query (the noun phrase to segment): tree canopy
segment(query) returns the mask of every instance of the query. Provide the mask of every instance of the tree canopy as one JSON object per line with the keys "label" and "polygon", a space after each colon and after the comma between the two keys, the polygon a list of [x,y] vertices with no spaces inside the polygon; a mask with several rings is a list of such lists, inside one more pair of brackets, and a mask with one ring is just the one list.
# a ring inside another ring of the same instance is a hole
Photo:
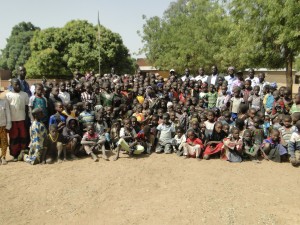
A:
{"label": "tree canopy", "polygon": [[292,84],[291,75],[292,63],[300,52],[300,30],[299,26],[300,16],[300,2],[289,0],[230,0],[226,1],[206,0],[178,0],[172,3],[164,13],[163,18],[158,17],[144,18],[145,22],[143,30],[140,34],[144,43],[144,47],[141,51],[145,53],[151,62],[156,66],[165,69],[174,68],[183,71],[185,67],[189,67],[194,70],[201,66],[209,66],[216,64],[223,69],[230,65],[234,65],[241,69],[248,67],[258,67],[281,68],[285,66],[287,69],[287,84]]}
{"label": "tree canopy", "polygon": [[6,46],[2,51],[1,49],[0,64],[0,68],[11,70],[14,73],[18,65],[23,65],[28,59],[31,55],[30,44],[29,44],[35,32],[35,31],[39,31],[41,29],[28,22],[21,22],[12,28],[12,31],[10,36],[7,40],[7,42]]}
{"label": "tree canopy", "polygon": [[55,76],[70,75],[75,70],[83,72],[94,70],[97,74],[99,65],[99,49],[101,57],[101,73],[110,72],[110,68],[114,67],[117,73],[132,73],[135,68],[128,49],[123,43],[121,36],[100,25],[100,44],[99,46],[98,27],[84,20],[74,20],[69,22],[63,28],[49,28],[41,30],[35,27],[30,23],[21,23],[14,27],[10,38],[6,47],[2,52],[0,66],[6,69],[13,70],[16,66],[25,64],[28,77],[35,78],[46,76]]}

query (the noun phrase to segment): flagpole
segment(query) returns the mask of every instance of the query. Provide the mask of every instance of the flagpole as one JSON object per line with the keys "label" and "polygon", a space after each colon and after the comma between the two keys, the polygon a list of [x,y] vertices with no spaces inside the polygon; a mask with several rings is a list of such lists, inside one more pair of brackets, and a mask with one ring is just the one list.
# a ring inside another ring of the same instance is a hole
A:
{"label": "flagpole", "polygon": [[99,46],[99,75],[101,78],[101,47],[100,34],[101,36],[100,31],[100,23],[99,10],[98,13],[98,32]]}

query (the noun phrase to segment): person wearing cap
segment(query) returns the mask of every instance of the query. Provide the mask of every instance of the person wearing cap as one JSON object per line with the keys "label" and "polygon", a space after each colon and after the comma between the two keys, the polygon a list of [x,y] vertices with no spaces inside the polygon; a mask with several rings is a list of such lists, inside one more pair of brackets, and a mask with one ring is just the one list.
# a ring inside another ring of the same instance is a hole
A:
{"label": "person wearing cap", "polygon": [[176,73],[174,69],[170,69],[169,73],[169,77],[173,76],[176,77]]}
{"label": "person wearing cap", "polygon": [[229,75],[225,76],[225,80],[227,81],[228,85],[228,90],[231,94],[232,90],[233,85],[232,85],[235,80],[237,80],[237,78],[235,74],[235,68],[232,66],[231,65],[228,69],[228,74]]}
{"label": "person wearing cap", "polygon": [[203,82],[201,83],[206,82],[207,82],[208,76],[206,75],[205,74],[204,70],[201,66],[198,70],[198,74],[195,78],[196,82],[197,81],[201,80]]}
{"label": "person wearing cap", "polygon": [[255,73],[254,69],[252,68],[251,67],[248,71],[249,75],[245,80],[245,81],[247,80],[251,80],[251,84],[252,88],[257,85],[259,84],[259,79],[258,77],[254,77]]}
{"label": "person wearing cap", "polygon": [[208,76],[207,81],[208,85],[212,85],[210,84],[216,85],[218,80],[219,75],[218,73],[218,69],[216,65],[214,65],[214,67],[213,65],[211,69],[212,71],[212,75],[210,76]]}

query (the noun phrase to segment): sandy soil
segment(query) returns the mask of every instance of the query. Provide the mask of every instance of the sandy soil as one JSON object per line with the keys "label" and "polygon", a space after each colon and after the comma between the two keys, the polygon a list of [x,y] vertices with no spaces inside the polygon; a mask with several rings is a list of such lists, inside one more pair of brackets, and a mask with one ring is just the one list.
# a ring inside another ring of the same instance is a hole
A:
{"label": "sandy soil", "polygon": [[194,159],[184,159],[174,155],[159,155],[153,154],[148,157],[129,158],[125,154],[116,162],[112,161],[106,162],[102,160],[95,163],[89,158],[66,162],[61,164],[32,166],[22,162],[10,163],[6,166],[0,166],[0,196],[2,204],[0,204],[0,224],[116,224],[120,225],[134,224],[138,225],[143,224],[300,224],[300,168],[294,168],[288,163],[278,164],[264,161],[261,165],[248,162],[233,164],[215,159],[207,161],[198,161]]}

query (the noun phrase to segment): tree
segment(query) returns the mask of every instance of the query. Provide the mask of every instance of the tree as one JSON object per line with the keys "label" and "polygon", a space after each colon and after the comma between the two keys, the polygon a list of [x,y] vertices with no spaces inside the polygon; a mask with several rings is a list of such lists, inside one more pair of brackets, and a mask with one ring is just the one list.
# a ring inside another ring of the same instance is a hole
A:
{"label": "tree", "polygon": [[247,63],[253,65],[275,68],[286,67],[286,82],[288,87],[292,90],[293,81],[292,78],[292,68],[293,62],[300,51],[300,29],[299,25],[300,17],[300,5],[298,1],[288,0],[233,0],[229,2],[229,11],[231,18],[235,25],[230,36],[237,35],[238,39],[233,47],[237,49],[239,52],[243,52],[243,57],[247,58]]}
{"label": "tree", "polygon": [[[148,19],[145,17],[146,22],[143,27],[143,32],[141,35],[144,46],[142,52],[146,53],[147,58],[155,65],[164,69],[174,68],[178,70],[183,70],[186,66],[194,69],[204,65],[220,64],[222,62],[217,55],[222,45],[223,40],[229,33],[230,22],[225,10],[219,5],[218,1],[204,0],[178,0],[177,2],[173,2],[165,12],[163,18],[153,17]],[[223,67],[228,66],[223,64]]]}
{"label": "tree", "polygon": [[[30,45],[31,46],[32,56],[25,65],[29,68],[27,72],[29,77],[38,77],[44,75],[50,76],[65,75],[70,75],[73,71],[78,70],[83,72],[91,70],[98,71],[99,59],[99,47],[101,54],[101,72],[110,72],[110,68],[114,66],[117,72],[133,72],[134,70],[133,63],[128,54],[128,50],[124,45],[122,39],[119,34],[114,33],[108,29],[102,26],[100,27],[101,35],[100,46],[97,37],[97,27],[83,20],[74,20],[69,22],[63,28],[49,28],[36,33],[32,39]],[[48,65],[46,68],[41,61],[42,57]]]}
{"label": "tree", "polygon": [[28,22],[21,22],[12,28],[11,36],[7,39],[7,43],[5,48],[1,51],[0,62],[0,66],[1,68],[10,70],[14,73],[16,68],[20,65],[24,65],[25,63],[31,55],[31,52],[29,43],[33,36],[36,30],[37,31],[41,29]]}

